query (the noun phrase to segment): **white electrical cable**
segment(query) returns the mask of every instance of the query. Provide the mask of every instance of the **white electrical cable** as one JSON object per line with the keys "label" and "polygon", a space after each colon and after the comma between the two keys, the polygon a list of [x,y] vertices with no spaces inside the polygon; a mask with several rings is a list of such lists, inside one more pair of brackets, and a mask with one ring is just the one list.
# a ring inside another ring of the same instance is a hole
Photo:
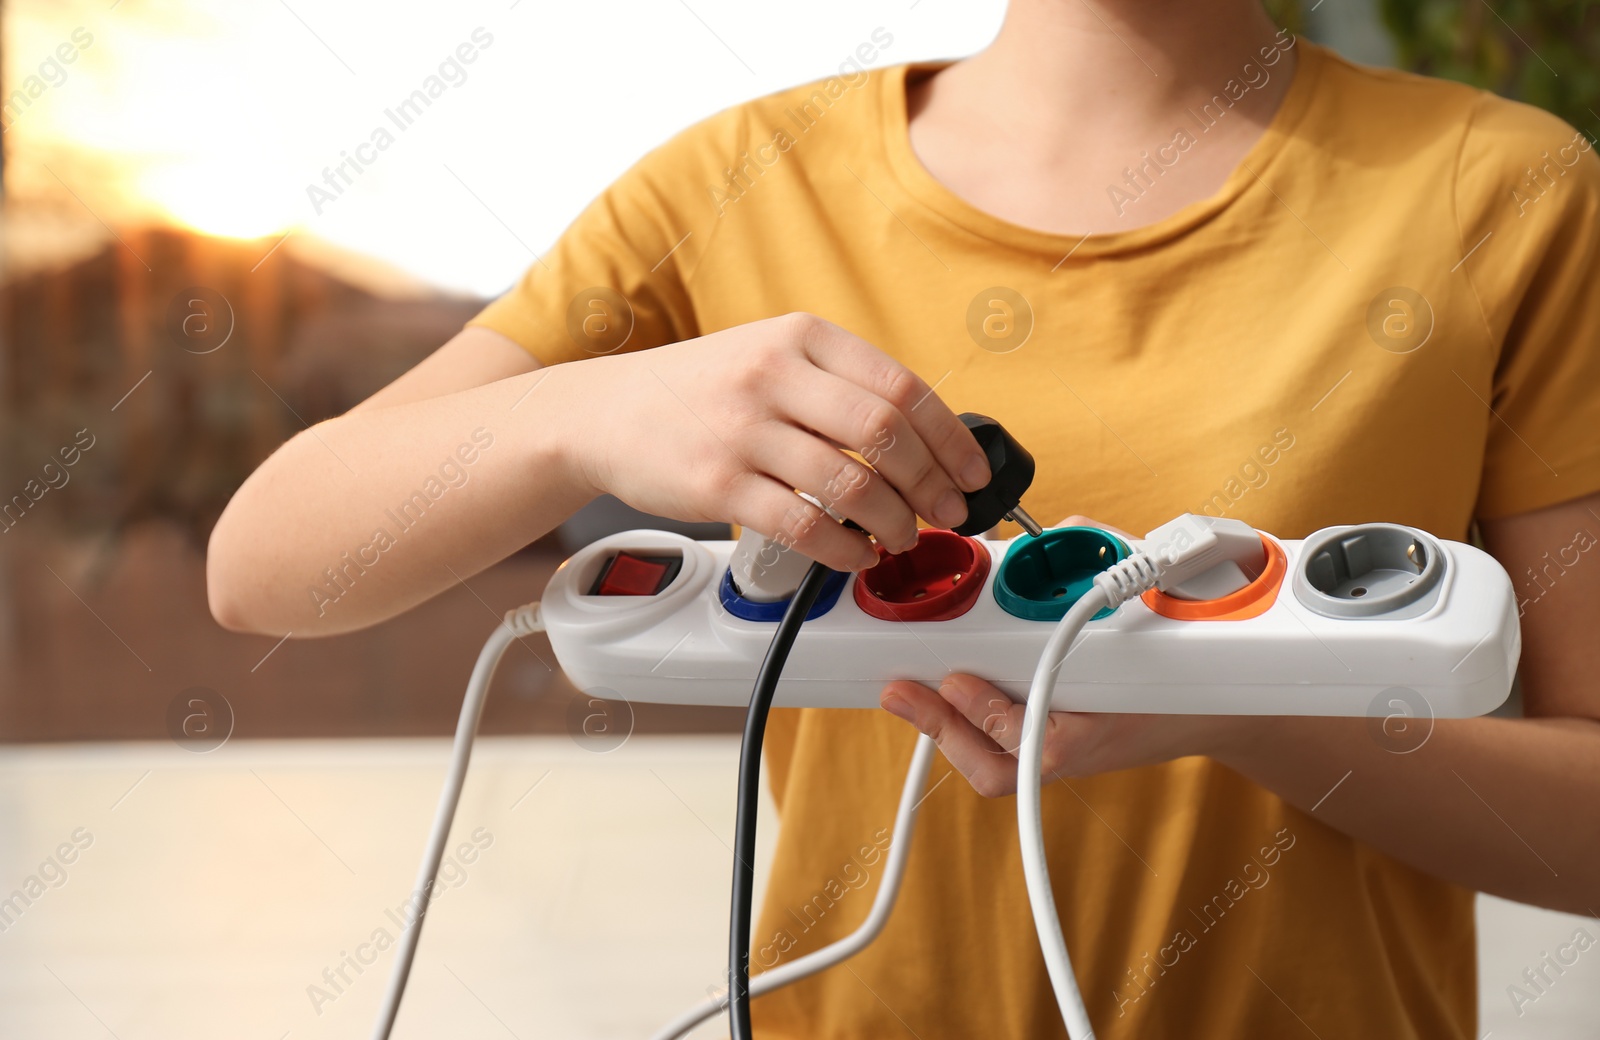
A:
{"label": "white electrical cable", "polygon": [[[415,891],[421,899],[417,919],[403,932],[372,1040],[389,1040],[411,970],[422,927],[470,761],[471,750],[492,676],[504,652],[513,640],[543,630],[536,603],[512,610],[485,642],[469,680],[455,734],[451,760],[419,872]],[[758,996],[817,973],[858,953],[878,937],[891,914],[904,873],[912,835],[936,747],[931,737],[919,736],[907,771],[882,880],[866,920],[849,936],[795,961],[756,976],[751,985],[751,996]],[[727,1007],[725,997],[701,1004],[655,1034],[654,1040],[675,1040]]]}
{"label": "white electrical cable", "polygon": [[1026,703],[1021,742],[1018,749],[1018,784],[1017,805],[1020,848],[1028,896],[1045,963],[1070,1040],[1093,1040],[1094,1031],[1075,978],[1049,878],[1041,810],[1041,764],[1049,711],[1058,676],[1073,642],[1090,619],[1103,607],[1118,607],[1130,597],[1155,586],[1160,571],[1153,562],[1140,553],[1095,576],[1095,587],[1074,603],[1054,629],[1039,660]]}
{"label": "white electrical cable", "polygon": [[[919,735],[904,782],[884,872],[868,916],[856,930],[846,937],[796,960],[756,975],[750,982],[750,995],[754,998],[810,976],[854,956],[878,937],[892,912],[905,869],[915,823],[923,797],[923,792],[937,745],[927,735]],[[677,1040],[700,1024],[724,1011],[728,1004],[725,996],[707,1001],[686,1012],[652,1035],[651,1040]]]}
{"label": "white electrical cable", "polygon": [[1067,650],[1089,619],[1107,604],[1105,595],[1098,587],[1085,594],[1067,611],[1052,633],[1036,669],[1025,711],[1021,743],[1018,749],[1018,780],[1017,803],[1020,848],[1028,897],[1046,966],[1070,1040],[1092,1040],[1094,1033],[1076,981],[1055,904],[1048,871],[1041,813],[1041,761],[1050,701]]}
{"label": "white electrical cable", "polygon": [[373,1040],[388,1040],[404,993],[469,764],[472,747],[492,676],[505,650],[514,640],[543,630],[537,602],[508,611],[502,623],[493,631],[481,650],[468,683],[454,738],[451,760],[412,897],[418,900],[418,914],[410,926],[401,932],[400,943],[378,1020],[372,1033]]}
{"label": "white electrical cable", "polygon": [[[1093,1040],[1094,1034],[1074,975],[1049,880],[1040,807],[1043,740],[1051,696],[1069,647],[1096,612],[1155,586],[1159,573],[1157,565],[1140,553],[1095,577],[1095,586],[1062,617],[1041,655],[1026,705],[1019,759],[1018,811],[1019,837],[1028,895],[1046,964],[1070,1040]],[[399,1009],[467,771],[474,739],[492,676],[506,648],[517,638],[544,630],[536,602],[508,612],[482,648],[469,680],[453,742],[452,757],[417,879],[418,917],[403,934],[372,1039],[388,1040]],[[756,976],[751,982],[751,997],[767,993],[824,970],[858,953],[878,937],[892,912],[907,861],[910,842],[936,745],[929,737],[919,735],[903,788],[884,875],[866,920],[851,935],[795,961]],[[726,997],[705,1002],[662,1028],[651,1040],[676,1040],[726,1007]]]}

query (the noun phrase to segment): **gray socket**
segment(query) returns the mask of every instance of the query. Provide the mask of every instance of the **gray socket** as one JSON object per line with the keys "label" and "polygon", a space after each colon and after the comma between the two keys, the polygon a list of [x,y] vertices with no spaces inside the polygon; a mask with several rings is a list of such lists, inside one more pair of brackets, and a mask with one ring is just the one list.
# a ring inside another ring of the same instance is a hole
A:
{"label": "gray socket", "polygon": [[1442,548],[1429,536],[1401,525],[1378,523],[1318,531],[1305,540],[1293,580],[1294,595],[1308,608],[1327,617],[1354,619],[1382,617],[1387,620],[1414,617],[1427,611],[1437,599],[1446,563]]}

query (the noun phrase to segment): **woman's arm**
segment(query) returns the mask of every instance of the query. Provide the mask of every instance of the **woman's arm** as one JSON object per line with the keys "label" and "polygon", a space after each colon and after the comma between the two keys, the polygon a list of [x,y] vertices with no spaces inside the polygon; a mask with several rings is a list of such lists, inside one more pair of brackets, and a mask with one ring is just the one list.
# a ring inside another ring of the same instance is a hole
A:
{"label": "woman's arm", "polygon": [[[1523,602],[1521,674],[1524,718],[1440,719],[1420,749],[1402,755],[1385,739],[1374,739],[1365,720],[1263,719],[1248,723],[1217,753],[1220,760],[1328,823],[1430,873],[1481,891],[1554,909],[1593,914],[1600,902],[1600,550],[1600,494],[1550,508],[1481,524],[1486,546],[1512,576]],[[1540,573],[1540,586],[1526,577]]]}
{"label": "woman's arm", "polygon": [[468,327],[420,364],[343,416],[317,424],[287,441],[250,476],[228,504],[210,537],[207,566],[209,600],[216,620],[228,629],[274,634],[325,635],[357,629],[403,611],[454,584],[451,570],[466,578],[551,529],[592,496],[568,469],[551,432],[559,395],[538,393],[538,384],[551,374],[514,342],[490,330]]}
{"label": "woman's arm", "polygon": [[[1330,825],[1424,871],[1476,890],[1555,909],[1592,914],[1600,907],[1600,622],[1600,494],[1543,510],[1482,524],[1487,547],[1514,577],[1541,572],[1540,586],[1524,580],[1522,677],[1525,718],[1436,719],[1407,723],[1421,728],[1399,740],[1374,729],[1370,720],[1284,717],[1204,717],[1051,713],[1044,764],[1046,777],[1097,774],[1201,753],[1213,757]],[[948,758],[987,796],[1015,790],[1015,735],[1021,733],[1022,709],[994,687],[970,676],[952,676],[937,695],[916,684],[894,683],[884,690],[884,706],[936,738]],[[1561,564],[1546,572],[1546,552]]]}
{"label": "woman's arm", "polygon": [[[877,562],[866,535],[844,528],[793,493],[805,489],[895,550],[914,543],[917,515],[943,527],[962,523],[966,510],[961,493],[988,483],[988,464],[972,436],[924,381],[870,344],[819,318],[798,314],[748,324],[672,345],[539,368],[523,350],[498,333],[469,327],[424,362],[350,412],[307,429],[282,446],[239,488],[212,533],[208,557],[208,592],[214,616],[227,628],[264,634],[327,635],[359,628],[400,613],[532,542],[598,494],[610,493],[647,512],[681,519],[736,522],[793,544],[799,551],[838,569],[857,569]],[[873,452],[874,468],[848,457],[840,447]]]}

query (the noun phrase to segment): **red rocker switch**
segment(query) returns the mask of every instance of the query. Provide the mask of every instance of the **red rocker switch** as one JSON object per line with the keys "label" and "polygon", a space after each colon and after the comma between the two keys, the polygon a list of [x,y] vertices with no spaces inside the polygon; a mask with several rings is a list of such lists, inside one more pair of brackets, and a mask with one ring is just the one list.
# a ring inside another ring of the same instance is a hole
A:
{"label": "red rocker switch", "polygon": [[639,556],[626,552],[620,552],[607,560],[587,595],[608,596],[654,596],[669,586],[681,569],[683,560],[680,556]]}

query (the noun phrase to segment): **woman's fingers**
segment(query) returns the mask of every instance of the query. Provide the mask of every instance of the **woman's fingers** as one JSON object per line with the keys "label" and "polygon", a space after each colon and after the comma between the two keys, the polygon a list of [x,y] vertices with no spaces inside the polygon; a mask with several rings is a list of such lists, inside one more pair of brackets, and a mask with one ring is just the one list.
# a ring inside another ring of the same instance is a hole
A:
{"label": "woman's fingers", "polygon": [[[1025,730],[1026,705],[1013,700],[992,684],[969,674],[955,673],[946,678],[938,693],[971,724],[999,747],[1014,756],[1020,748]],[[1048,778],[1057,771],[1065,760],[1074,720],[1081,718],[1068,712],[1046,712],[1044,742],[1041,758],[1041,773]]]}
{"label": "woman's fingers", "polygon": [[942,696],[915,682],[897,681],[886,685],[879,702],[886,710],[907,721],[936,742],[945,758],[964,775],[975,790],[984,797],[999,797],[1016,792],[1016,759],[989,738],[960,711]]}
{"label": "woman's fingers", "polygon": [[[860,455],[917,514],[940,526],[956,526],[966,518],[965,500],[952,477],[941,465],[906,415],[886,400],[844,378],[813,368],[810,377],[776,404],[788,420]],[[931,407],[933,397],[923,407]]]}
{"label": "woman's fingers", "polygon": [[878,565],[878,555],[865,535],[844,526],[780,482],[762,474],[745,471],[727,493],[729,511],[735,522],[773,538],[783,548],[791,548],[835,570],[846,571],[862,570]]}
{"label": "woman's fingers", "polygon": [[938,694],[970,723],[1006,753],[1015,754],[1020,746],[1025,714],[1025,705],[1013,701],[1003,692],[988,682],[967,674],[958,673],[947,676]]}
{"label": "woman's fingers", "polygon": [[773,423],[761,437],[753,439],[745,454],[750,465],[788,485],[811,494],[826,507],[859,523],[890,552],[902,552],[916,544],[916,514],[896,490],[868,465],[849,456],[814,435],[791,426]]}
{"label": "woman's fingers", "polygon": [[[936,694],[921,684],[907,681],[890,682],[879,698],[883,707],[934,739],[947,758],[985,798],[1014,794],[1017,780],[1016,750],[1020,747],[1025,721],[1025,705],[1012,701],[1003,691],[971,675],[958,673],[948,676]],[[1065,759],[1075,716],[1062,711],[1047,713],[1041,771],[1047,778],[1058,772]]]}
{"label": "woman's fingers", "polygon": [[[857,386],[890,407],[875,414],[876,406],[854,401],[855,419],[840,431],[820,431],[857,450],[878,447],[887,456],[894,449],[873,443],[884,430],[906,429],[923,452],[930,454],[952,485],[971,492],[985,486],[991,477],[987,460],[970,431],[922,378],[867,342],[830,323],[813,318],[799,336],[803,353],[819,368]],[[915,474],[923,459],[908,451],[905,460],[896,464],[910,474]],[[904,492],[918,483],[908,478],[907,484],[892,475],[889,479]],[[942,523],[916,503],[920,514]]]}

